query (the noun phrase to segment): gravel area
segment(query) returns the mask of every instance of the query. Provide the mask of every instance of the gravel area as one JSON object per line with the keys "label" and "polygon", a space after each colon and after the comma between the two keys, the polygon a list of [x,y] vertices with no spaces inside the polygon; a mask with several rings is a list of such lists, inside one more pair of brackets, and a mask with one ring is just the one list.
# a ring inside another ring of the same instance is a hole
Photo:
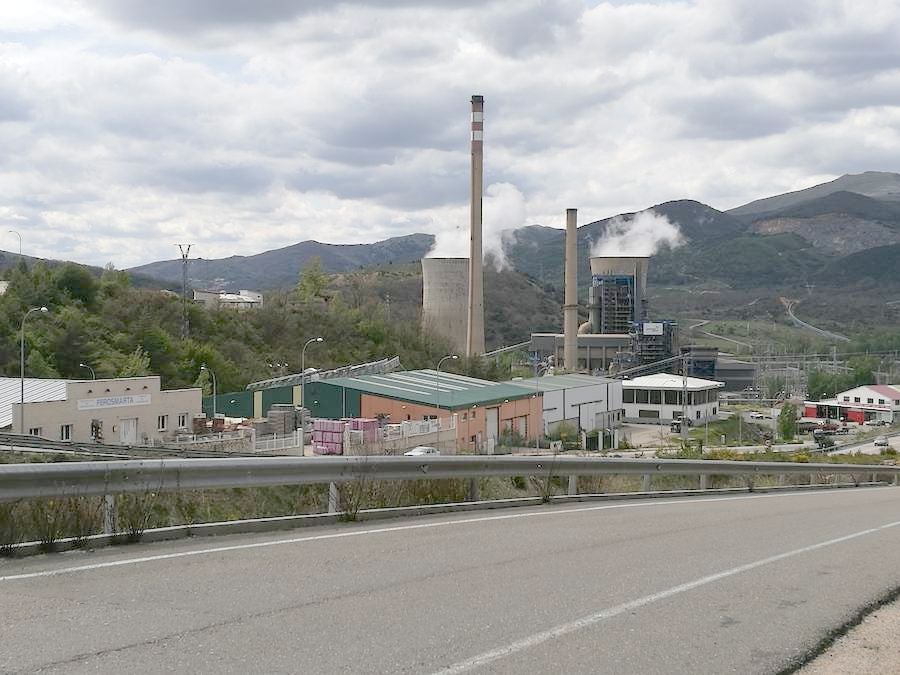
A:
{"label": "gravel area", "polygon": [[892,673],[900,673],[900,601],[879,609],[868,616],[856,627],[836,641],[834,645],[823,654],[798,672],[802,675],[877,675]]}

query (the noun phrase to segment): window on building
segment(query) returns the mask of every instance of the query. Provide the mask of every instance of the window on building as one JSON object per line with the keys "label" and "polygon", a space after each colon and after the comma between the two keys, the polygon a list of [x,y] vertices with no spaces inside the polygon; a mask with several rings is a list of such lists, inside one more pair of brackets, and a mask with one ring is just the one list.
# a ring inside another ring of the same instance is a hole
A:
{"label": "window on building", "polygon": [[872,398],[867,398],[867,402],[868,404],[872,404],[874,403],[874,399]]}
{"label": "window on building", "polygon": [[713,406],[712,410],[712,414],[714,417],[717,413],[717,409],[716,406]]}
{"label": "window on building", "polygon": [[67,441],[71,440],[72,432],[72,424],[65,424],[60,426],[60,440]]}
{"label": "window on building", "polygon": [[476,417],[476,411],[474,408],[471,412],[471,418],[473,421]]}
{"label": "window on building", "polygon": [[635,402],[639,404],[645,404],[649,403],[649,391],[642,389],[636,389],[635,392]]}
{"label": "window on building", "polygon": [[641,418],[646,418],[659,419],[659,410],[651,410],[639,409],[638,416]]}
{"label": "window on building", "polygon": [[860,397],[854,397],[853,401],[857,403],[859,403],[861,401]]}
{"label": "window on building", "polygon": [[157,427],[158,431],[163,431],[167,430],[168,426],[168,415],[159,415],[158,420]]}
{"label": "window on building", "polygon": [[701,413],[702,412],[698,411],[696,413],[696,418],[698,421],[701,417]]}
{"label": "window on building", "polygon": [[660,405],[662,404],[662,392],[659,390],[651,390],[647,393],[649,393],[649,404]]}
{"label": "window on building", "polygon": [[885,404],[885,400],[880,398],[879,397],[878,402],[880,405],[884,405]]}
{"label": "window on building", "polygon": [[894,400],[893,402],[895,406],[900,406],[900,400]]}
{"label": "window on building", "polygon": [[843,401],[848,402],[850,401],[850,397],[848,396],[844,396],[843,399]]}
{"label": "window on building", "polygon": [[623,403],[634,403],[635,399],[634,390],[632,389],[623,389]]}
{"label": "window on building", "polygon": [[462,415],[462,421],[467,421],[468,417],[468,413],[467,412],[463,412]]}
{"label": "window on building", "polygon": [[33,427],[28,429],[28,435],[35,436],[41,436],[42,434],[42,428],[40,427]]}
{"label": "window on building", "polygon": [[678,398],[679,392],[670,390],[665,392],[664,399],[666,405],[679,405]]}
{"label": "window on building", "polygon": [[178,428],[183,429],[187,428],[187,424],[188,414],[186,413],[178,413]]}

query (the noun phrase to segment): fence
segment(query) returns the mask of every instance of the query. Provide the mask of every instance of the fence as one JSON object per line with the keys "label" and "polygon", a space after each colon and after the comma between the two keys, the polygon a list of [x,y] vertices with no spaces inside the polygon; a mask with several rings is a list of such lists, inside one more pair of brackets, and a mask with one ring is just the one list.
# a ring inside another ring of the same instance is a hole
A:
{"label": "fence", "polygon": [[275,434],[270,438],[257,438],[254,444],[254,450],[259,453],[290,449],[303,447],[303,431],[298,429],[291,433],[279,436]]}

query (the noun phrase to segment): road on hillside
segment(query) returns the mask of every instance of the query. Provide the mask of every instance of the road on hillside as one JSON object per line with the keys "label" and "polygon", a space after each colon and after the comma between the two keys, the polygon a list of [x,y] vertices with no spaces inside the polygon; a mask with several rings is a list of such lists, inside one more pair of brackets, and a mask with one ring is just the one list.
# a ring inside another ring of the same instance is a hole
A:
{"label": "road on hillside", "polygon": [[900,584],[900,488],[883,488],[572,504],[474,513],[268,534],[105,549],[92,553],[79,552],[0,562],[0,672],[383,673],[727,673],[774,673],[801,657],[827,633]]}
{"label": "road on hillside", "polygon": [[799,302],[795,300],[790,300],[781,298],[789,317],[794,324],[809,331],[827,339],[845,342],[850,342],[850,338],[843,335],[839,334],[819,328],[800,319],[794,314],[794,308]]}

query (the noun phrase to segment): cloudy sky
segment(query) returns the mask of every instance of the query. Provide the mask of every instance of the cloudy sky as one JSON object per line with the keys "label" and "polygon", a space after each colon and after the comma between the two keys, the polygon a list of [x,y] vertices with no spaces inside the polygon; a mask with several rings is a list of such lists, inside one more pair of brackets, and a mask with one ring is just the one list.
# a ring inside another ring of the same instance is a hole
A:
{"label": "cloudy sky", "polygon": [[340,243],[363,242],[420,231],[466,234],[470,95],[484,94],[486,214],[504,227],[535,223],[562,227],[565,207],[579,207],[582,223],[677,198],[694,198],[721,209],[858,171],[900,169],[900,4],[895,0],[689,0],[678,1],[494,0],[304,0],[98,0],[82,2],[33,0],[0,3],[0,248],[16,251],[20,231],[25,253],[123,267],[175,256],[178,241],[191,241],[200,257],[250,254],[308,239]]}

